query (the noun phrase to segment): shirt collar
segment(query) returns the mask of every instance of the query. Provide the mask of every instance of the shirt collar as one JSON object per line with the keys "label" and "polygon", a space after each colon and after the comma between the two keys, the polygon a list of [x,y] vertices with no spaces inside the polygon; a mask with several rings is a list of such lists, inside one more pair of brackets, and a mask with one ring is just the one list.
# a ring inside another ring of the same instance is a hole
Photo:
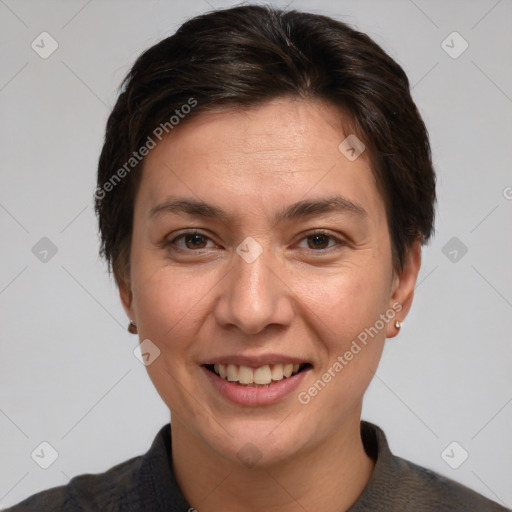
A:
{"label": "shirt collar", "polygon": [[[184,497],[178,485],[172,465],[171,426],[169,422],[158,433],[149,450],[141,459],[136,478],[140,496],[140,504],[148,510],[177,511],[187,512],[191,508]],[[369,481],[359,498],[347,512],[364,512],[373,508],[376,504],[387,500],[387,496],[391,500],[400,477],[401,470],[397,459],[390,451],[385,434],[377,425],[361,420],[361,437],[366,452],[375,462],[375,466]]]}
{"label": "shirt collar", "polygon": [[381,506],[386,502],[391,503],[396,493],[396,487],[400,477],[401,469],[398,459],[391,453],[385,434],[379,427],[371,423],[365,421],[361,421],[361,438],[367,455],[375,461],[374,469],[370,478],[362,493],[355,503],[349,508],[348,512],[365,512],[369,510],[374,510],[377,504]]}

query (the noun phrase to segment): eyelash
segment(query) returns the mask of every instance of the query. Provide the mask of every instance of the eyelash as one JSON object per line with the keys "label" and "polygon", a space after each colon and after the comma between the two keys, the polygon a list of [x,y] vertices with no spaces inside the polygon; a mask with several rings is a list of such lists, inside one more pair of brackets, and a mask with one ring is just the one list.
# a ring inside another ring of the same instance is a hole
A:
{"label": "eyelash", "polygon": [[[176,252],[186,252],[191,253],[195,252],[200,254],[209,249],[203,248],[195,250],[194,249],[182,248],[176,246],[176,241],[191,235],[198,235],[202,237],[206,240],[211,241],[210,237],[196,230],[192,230],[184,232],[170,240],[165,240],[161,245],[162,248],[166,248]],[[331,234],[321,230],[317,230],[307,234],[300,241],[316,236],[321,235],[327,237],[327,238],[336,242],[334,246],[318,250],[314,249],[305,249],[313,252],[323,254],[329,252],[337,247],[338,249],[343,246],[347,246],[347,242]]]}

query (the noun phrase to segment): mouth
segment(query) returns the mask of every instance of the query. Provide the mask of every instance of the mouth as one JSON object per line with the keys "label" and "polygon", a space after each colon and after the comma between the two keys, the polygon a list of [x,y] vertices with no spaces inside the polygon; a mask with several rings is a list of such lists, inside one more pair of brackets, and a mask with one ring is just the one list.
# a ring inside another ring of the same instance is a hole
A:
{"label": "mouth", "polygon": [[218,363],[214,364],[206,364],[202,366],[222,379],[236,385],[244,387],[269,387],[276,383],[280,382],[307,370],[313,366],[309,363],[283,363],[264,365],[255,368],[243,365],[227,364]]}

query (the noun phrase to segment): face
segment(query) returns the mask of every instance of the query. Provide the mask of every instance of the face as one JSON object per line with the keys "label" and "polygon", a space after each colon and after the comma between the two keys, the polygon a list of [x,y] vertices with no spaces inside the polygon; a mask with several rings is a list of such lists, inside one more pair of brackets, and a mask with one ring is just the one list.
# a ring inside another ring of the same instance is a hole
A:
{"label": "face", "polygon": [[[352,162],[337,148],[349,133],[342,133],[343,113],[323,102],[280,99],[249,109],[204,114],[180,126],[147,155],[135,204],[130,279],[120,286],[123,303],[130,318],[137,324],[140,340],[151,340],[161,353],[147,368],[154,385],[171,411],[172,423],[178,422],[204,448],[236,463],[247,455],[262,464],[271,464],[314,449],[334,436],[345,425],[359,420],[362,397],[378,365],[385,338],[396,335],[395,321],[403,319],[409,307],[419,264],[419,248],[412,251],[401,274],[393,273],[390,241],[384,203],[364,152]],[[248,446],[259,455],[244,453]]]}

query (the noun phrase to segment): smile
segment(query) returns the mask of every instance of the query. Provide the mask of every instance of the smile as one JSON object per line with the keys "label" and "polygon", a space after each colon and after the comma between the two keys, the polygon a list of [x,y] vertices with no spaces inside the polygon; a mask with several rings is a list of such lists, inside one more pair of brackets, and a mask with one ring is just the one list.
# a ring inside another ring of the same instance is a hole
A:
{"label": "smile", "polygon": [[234,383],[242,386],[255,387],[268,387],[275,383],[291,377],[311,366],[309,363],[298,364],[290,363],[265,365],[255,368],[243,365],[227,364],[218,363],[205,365],[206,368],[228,382]]}

